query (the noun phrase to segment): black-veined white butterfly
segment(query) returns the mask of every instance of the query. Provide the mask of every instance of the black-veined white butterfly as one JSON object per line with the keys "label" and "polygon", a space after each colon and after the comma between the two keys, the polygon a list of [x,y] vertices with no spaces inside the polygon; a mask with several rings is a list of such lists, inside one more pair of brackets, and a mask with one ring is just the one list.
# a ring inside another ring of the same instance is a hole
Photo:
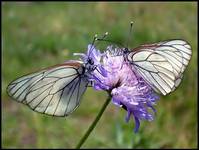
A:
{"label": "black-veined white butterfly", "polygon": [[[81,97],[87,88],[90,83],[88,79],[89,74],[90,74],[96,69],[96,65],[90,56],[91,51],[92,53],[92,48],[94,48],[94,43],[96,40],[96,35],[93,41],[88,55],[88,59],[84,62],[80,61],[66,61],[65,63],[56,65],[21,77],[13,81],[8,85],[7,90],[8,95],[17,101],[25,104],[29,106],[33,110],[42,113],[55,116],[66,116],[73,112],[80,104]],[[105,33],[105,35],[101,38],[103,39],[109,33]]]}
{"label": "black-veined white butterfly", "polygon": [[161,93],[165,95],[175,90],[181,82],[183,75],[183,73],[190,60],[192,52],[191,51],[191,47],[186,41],[182,40],[170,40],[166,41],[152,44],[148,44],[142,45],[132,50],[132,51],[125,49],[124,52],[127,57],[127,60],[130,62],[133,69],[137,71],[137,72],[156,92]]}
{"label": "black-veined white butterfly", "polygon": [[[155,91],[164,95],[165,95],[175,90],[181,82],[183,75],[183,73],[190,60],[192,53],[190,44],[183,40],[179,39],[175,39],[173,40],[169,40],[161,42],[150,44],[145,44],[135,48],[131,50],[128,47],[128,40],[127,42],[127,46],[124,48],[119,47],[120,43],[116,43],[117,45],[115,48],[116,55],[123,55],[126,62],[127,60],[131,65],[132,69],[136,71]],[[114,42],[110,40],[99,39],[97,39],[101,41]],[[131,24],[130,33],[132,28],[133,23],[132,21]]]}

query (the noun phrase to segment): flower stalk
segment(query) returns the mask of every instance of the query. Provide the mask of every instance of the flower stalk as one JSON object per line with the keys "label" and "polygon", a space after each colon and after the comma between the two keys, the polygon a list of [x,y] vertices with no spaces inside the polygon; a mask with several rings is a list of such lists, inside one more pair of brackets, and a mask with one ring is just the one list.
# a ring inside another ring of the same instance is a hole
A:
{"label": "flower stalk", "polygon": [[102,115],[109,103],[111,99],[111,95],[108,93],[109,94],[108,97],[102,107],[95,119],[86,132],[77,145],[76,148],[77,149],[81,148],[81,147],[84,143],[92,131],[95,127],[97,123],[100,119]]}

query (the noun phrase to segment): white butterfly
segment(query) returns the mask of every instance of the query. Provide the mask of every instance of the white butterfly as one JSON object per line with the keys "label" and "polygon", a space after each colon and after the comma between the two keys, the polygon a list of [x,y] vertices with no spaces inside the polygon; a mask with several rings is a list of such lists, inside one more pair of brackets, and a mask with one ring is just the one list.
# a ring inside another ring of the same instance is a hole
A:
{"label": "white butterfly", "polygon": [[132,51],[126,48],[123,49],[124,57],[130,62],[133,69],[137,71],[137,72],[155,91],[164,95],[165,95],[175,90],[176,88],[180,83],[182,79],[184,70],[188,64],[192,54],[191,47],[186,41],[182,40],[170,40],[166,41],[152,44],[148,44],[142,45],[132,50]]}
{"label": "white butterfly", "polygon": [[80,103],[80,99],[82,95],[85,91],[89,82],[84,74],[85,74],[86,69],[83,64],[77,61],[72,62],[68,62],[47,68],[42,70],[19,78],[9,84],[7,88],[7,91],[10,96],[19,102],[23,103],[29,106],[33,110],[38,112],[56,116],[65,116],[71,113],[78,107]]}

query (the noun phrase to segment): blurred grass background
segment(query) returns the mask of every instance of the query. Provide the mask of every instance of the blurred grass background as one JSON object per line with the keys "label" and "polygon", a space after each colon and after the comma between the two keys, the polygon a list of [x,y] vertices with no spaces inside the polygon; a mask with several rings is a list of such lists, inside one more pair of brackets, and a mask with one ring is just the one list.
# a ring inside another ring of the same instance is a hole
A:
{"label": "blurred grass background", "polygon": [[110,33],[109,37],[113,40],[125,43],[128,33],[130,20],[134,21],[134,25],[130,45],[130,47],[135,47],[144,43],[150,43],[168,39],[184,39],[191,44],[193,51],[193,55],[190,63],[184,74],[184,78],[181,84],[177,90],[171,94],[165,97],[161,97],[156,106],[157,112],[155,120],[151,122],[142,121],[139,133],[133,134],[134,123],[133,119],[127,124],[124,119],[126,114],[125,110],[118,108],[111,103],[106,110],[103,116],[92,133],[82,148],[197,148],[197,142],[197,79],[198,75],[197,64],[197,2],[191,2],[149,3],[144,2],[140,3],[136,2],[130,3],[108,3],[103,2],[83,3],[67,2],[63,3],[45,2],[20,3],[12,2],[2,3],[2,97],[2,148],[74,148],[91,123],[104,102],[106,98],[106,93],[97,91],[89,88],[83,97],[80,107],[72,114],[65,118],[57,118],[44,115],[34,112],[27,107],[12,100],[6,93],[6,86],[13,80],[20,76],[45,67],[64,62],[65,60],[76,59],[72,56],[73,52],[85,52],[88,43],[90,43],[95,33],[101,34],[107,31]]}

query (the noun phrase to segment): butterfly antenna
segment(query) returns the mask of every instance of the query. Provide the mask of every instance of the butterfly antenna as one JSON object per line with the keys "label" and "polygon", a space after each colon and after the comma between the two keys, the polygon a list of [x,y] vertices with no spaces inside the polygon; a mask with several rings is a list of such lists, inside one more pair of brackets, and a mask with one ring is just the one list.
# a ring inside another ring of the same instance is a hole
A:
{"label": "butterfly antenna", "polygon": [[[106,32],[101,38],[98,38],[96,37],[95,41],[105,40],[106,36],[110,33]],[[97,46],[98,42],[97,44],[95,46]],[[94,48],[94,46],[92,47]]]}
{"label": "butterfly antenna", "polygon": [[89,58],[92,51],[95,47],[97,45],[94,45],[95,41],[99,40],[97,39],[104,40],[105,38],[108,34],[108,32],[105,32],[105,33],[101,38],[97,38],[97,34],[95,34],[91,47],[89,51],[89,55],[88,56]]}
{"label": "butterfly antenna", "polygon": [[104,40],[105,38],[109,33],[107,32],[100,38],[95,39],[98,40]]}
{"label": "butterfly antenna", "polygon": [[125,46],[121,43],[107,39],[96,39],[99,41],[107,42],[117,44],[115,45],[120,45],[120,47],[124,47]]}
{"label": "butterfly antenna", "polygon": [[91,49],[95,48],[94,47],[94,44],[97,39],[97,34],[95,34],[95,35],[92,42],[91,46],[90,51],[93,51]]}
{"label": "butterfly antenna", "polygon": [[89,54],[88,57],[90,57],[91,52],[94,48],[94,44],[97,38],[97,34],[95,34],[90,48],[89,50]]}
{"label": "butterfly antenna", "polygon": [[128,46],[129,42],[132,29],[133,25],[133,21],[130,22],[130,27],[129,34],[127,39],[127,43],[126,48],[128,48]]}

